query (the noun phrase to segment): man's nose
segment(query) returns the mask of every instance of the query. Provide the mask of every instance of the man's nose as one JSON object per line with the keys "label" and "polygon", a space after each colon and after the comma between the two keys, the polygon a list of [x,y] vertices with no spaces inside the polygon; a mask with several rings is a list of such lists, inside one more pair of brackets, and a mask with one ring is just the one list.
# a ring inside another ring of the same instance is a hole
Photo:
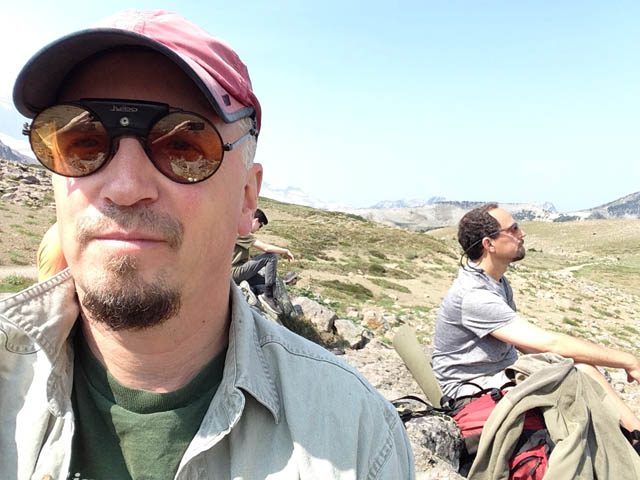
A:
{"label": "man's nose", "polygon": [[158,195],[157,180],[161,174],[154,166],[147,155],[139,139],[132,137],[123,137],[115,140],[114,148],[115,152],[113,157],[102,171],[102,196],[115,204],[123,206],[130,206],[140,203],[150,203],[156,200]]}

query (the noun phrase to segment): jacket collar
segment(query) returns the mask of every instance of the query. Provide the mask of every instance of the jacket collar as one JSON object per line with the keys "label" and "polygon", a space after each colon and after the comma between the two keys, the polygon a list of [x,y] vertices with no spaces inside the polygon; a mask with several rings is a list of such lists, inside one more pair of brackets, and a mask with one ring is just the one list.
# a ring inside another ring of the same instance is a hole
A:
{"label": "jacket collar", "polygon": [[[280,418],[280,401],[275,382],[275,373],[272,366],[266,359],[262,347],[262,342],[258,328],[259,323],[267,321],[259,314],[249,306],[239,288],[231,281],[230,298],[232,318],[229,335],[229,345],[225,367],[225,375],[233,373],[233,385],[249,393],[272,413],[277,423]],[[227,372],[227,366],[233,367],[233,372]]]}
{"label": "jacket collar", "polygon": [[[69,410],[73,376],[73,354],[69,337],[79,316],[79,308],[73,279],[67,269],[43,283],[39,283],[10,297],[0,301],[0,315],[17,328],[17,334],[12,336],[14,347],[24,353],[43,352],[51,370],[47,384],[47,395],[53,415],[60,415]],[[264,356],[257,324],[264,320],[247,304],[239,288],[231,281],[230,293],[231,321],[224,374],[218,393],[226,393],[220,398],[227,398],[221,406],[230,417],[238,416],[244,405],[244,398],[238,390],[244,390],[270,411],[276,423],[280,421],[280,401],[275,382],[276,375]]]}
{"label": "jacket collar", "polygon": [[71,347],[66,341],[69,337],[79,313],[74,283],[67,269],[45,282],[34,285],[12,296],[0,301],[0,315],[16,329],[7,333],[14,350],[19,349],[20,353],[36,355],[41,368],[49,368],[50,372],[47,378],[47,397],[50,411],[58,417],[71,410],[71,401],[73,354]]}

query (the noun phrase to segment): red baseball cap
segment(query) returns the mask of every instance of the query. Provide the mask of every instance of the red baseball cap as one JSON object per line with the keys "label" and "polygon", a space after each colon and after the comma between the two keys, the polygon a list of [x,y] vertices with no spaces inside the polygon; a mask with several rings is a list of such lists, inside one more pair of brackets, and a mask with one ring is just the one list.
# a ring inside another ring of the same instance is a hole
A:
{"label": "red baseball cap", "polygon": [[202,29],[174,13],[159,10],[151,11],[125,10],[114,15],[92,27],[63,37],[42,48],[28,61],[19,74],[14,86],[13,99],[17,110],[26,117],[32,118],[39,112],[55,103],[60,85],[72,69],[82,61],[99,52],[119,46],[140,46],[152,49],[168,57],[190,77],[205,96],[219,117],[227,124],[246,117],[254,117],[258,131],[261,124],[261,110],[259,102],[253,91],[247,68],[230,46],[209,34]]}

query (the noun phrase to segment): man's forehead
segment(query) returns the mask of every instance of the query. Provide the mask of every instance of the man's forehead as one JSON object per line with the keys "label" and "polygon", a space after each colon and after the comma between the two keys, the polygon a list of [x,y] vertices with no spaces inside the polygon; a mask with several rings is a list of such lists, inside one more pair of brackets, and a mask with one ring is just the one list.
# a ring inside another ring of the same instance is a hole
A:
{"label": "man's forehead", "polygon": [[501,227],[504,228],[508,227],[514,223],[514,220],[511,214],[507,211],[499,207],[489,211],[488,213],[497,220]]}

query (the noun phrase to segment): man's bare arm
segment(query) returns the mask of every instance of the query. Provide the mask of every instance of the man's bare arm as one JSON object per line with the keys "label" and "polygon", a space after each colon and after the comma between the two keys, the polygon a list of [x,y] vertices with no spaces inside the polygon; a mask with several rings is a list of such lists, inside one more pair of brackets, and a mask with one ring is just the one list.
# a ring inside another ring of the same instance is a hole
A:
{"label": "man's bare arm", "polygon": [[526,353],[552,352],[572,359],[576,362],[599,366],[625,369],[630,382],[634,380],[640,382],[640,360],[631,354],[599,345],[592,342],[560,333],[547,331],[517,316],[514,321],[490,333],[494,338],[513,345],[519,350]]}
{"label": "man's bare arm", "polygon": [[288,249],[280,247],[258,240],[256,240],[253,246],[258,249],[267,253],[273,253],[284,256],[288,260],[295,260],[294,256]]}

